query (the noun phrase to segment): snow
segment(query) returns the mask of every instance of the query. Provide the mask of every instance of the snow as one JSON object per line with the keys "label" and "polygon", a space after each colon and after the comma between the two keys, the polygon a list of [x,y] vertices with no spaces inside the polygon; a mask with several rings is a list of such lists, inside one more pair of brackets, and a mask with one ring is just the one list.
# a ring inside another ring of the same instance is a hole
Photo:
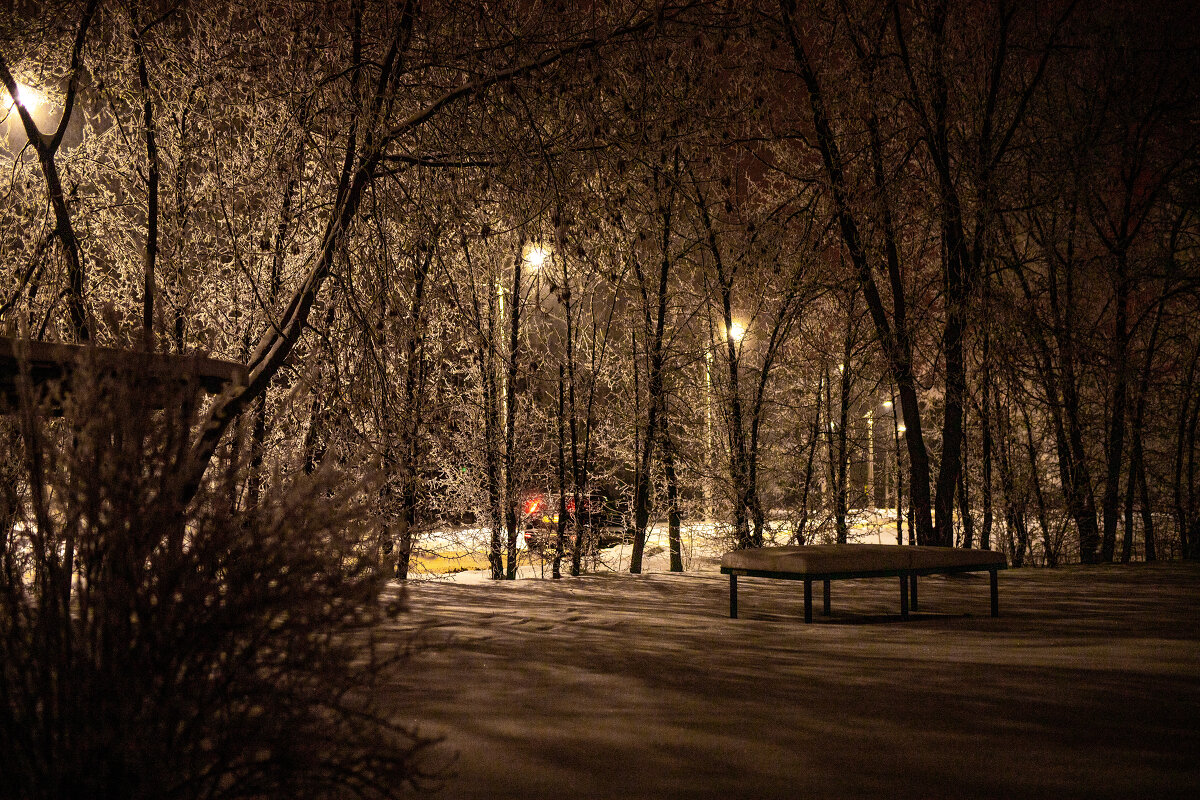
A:
{"label": "snow", "polygon": [[[417,580],[438,580],[466,584],[477,584],[491,581],[489,570],[464,568],[485,563],[490,531],[485,528],[466,528],[428,533],[420,539],[417,565],[411,577]],[[681,526],[680,534],[683,565],[686,571],[717,564],[732,540],[732,533],[724,526],[703,522]],[[856,543],[896,544],[895,517],[885,509],[859,513],[850,519],[849,541]],[[643,573],[669,572],[667,525],[660,520],[649,527],[643,559]],[[632,545],[625,544],[604,550],[586,559],[585,573],[628,572]],[[526,549],[524,537],[518,538],[519,559],[518,579],[551,577],[551,565]],[[790,531],[783,522],[772,522],[766,532],[767,544],[791,544]],[[422,555],[439,568],[431,573],[422,569]],[[563,573],[569,569],[570,558],[569,552],[563,560]],[[449,568],[457,571],[440,571]]]}
{"label": "snow", "polygon": [[[718,562],[726,537],[710,524],[682,526],[681,537],[684,568]],[[487,529],[467,529],[459,532],[437,534],[422,541],[422,551],[428,553],[463,552],[462,563],[470,563],[469,555],[479,562],[484,561],[488,533]],[[628,571],[632,546],[625,543],[584,557],[584,571],[590,573],[620,572]],[[664,525],[656,525],[648,532],[643,559],[643,572],[669,572],[668,536]],[[523,537],[518,537],[520,547],[518,579],[549,578],[552,570],[550,562],[539,558],[525,547]],[[417,579],[445,581],[464,584],[490,583],[489,571],[485,569],[466,569],[457,572],[413,575]],[[562,563],[562,572],[569,571],[571,555],[567,552]]]}
{"label": "snow", "polygon": [[597,574],[574,579],[495,582],[411,581],[404,587],[411,610],[393,628],[398,639],[416,634],[422,645],[403,681],[393,686],[397,716],[446,737],[443,753],[456,752],[455,771],[442,796],[467,798],[912,796],[917,797],[1191,797],[1200,780],[1200,584],[1200,564],[1169,564],[1012,570],[1000,574],[1001,618],[988,617],[987,577],[922,579],[921,612],[908,622],[898,620],[898,588],[891,579],[834,582],[832,617],[804,626],[798,583],[743,578],[739,582],[739,620],[728,619],[727,580],[707,562],[684,574]]}

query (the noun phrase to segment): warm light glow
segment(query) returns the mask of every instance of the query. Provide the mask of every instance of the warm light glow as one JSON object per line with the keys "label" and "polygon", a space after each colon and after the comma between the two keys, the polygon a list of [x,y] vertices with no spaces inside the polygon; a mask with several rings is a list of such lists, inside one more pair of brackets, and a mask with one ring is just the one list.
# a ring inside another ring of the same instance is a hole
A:
{"label": "warm light glow", "polygon": [[839,363],[837,368],[839,372],[840,373],[844,372],[844,363]]}
{"label": "warm light glow", "polygon": [[882,407],[886,409],[889,409],[893,407],[893,403],[891,400],[887,400],[882,403]]}
{"label": "warm light glow", "polygon": [[536,270],[542,266],[550,259],[551,255],[549,250],[539,245],[528,245],[525,250],[523,257],[524,262],[532,269]]}
{"label": "warm light glow", "polygon": [[903,424],[899,424],[897,427],[897,432],[902,433],[906,432],[906,426]]}
{"label": "warm light glow", "polygon": [[732,322],[729,328],[729,335],[730,339],[736,342],[741,340],[746,335],[746,329],[744,325],[738,322]]}
{"label": "warm light glow", "polygon": [[[17,83],[17,98],[31,116],[36,114],[38,110],[45,102],[43,95],[37,90],[20,83]],[[8,109],[12,109],[13,104],[10,99],[6,105]],[[6,90],[5,97],[8,94]]]}

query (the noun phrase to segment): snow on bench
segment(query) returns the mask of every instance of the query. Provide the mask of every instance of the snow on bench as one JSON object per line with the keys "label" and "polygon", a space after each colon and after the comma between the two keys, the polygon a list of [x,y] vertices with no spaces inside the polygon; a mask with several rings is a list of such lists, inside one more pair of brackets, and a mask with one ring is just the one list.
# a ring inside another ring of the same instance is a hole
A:
{"label": "snow on bench", "polygon": [[846,544],[759,548],[730,551],[722,557],[721,573],[730,575],[730,618],[737,618],[737,576],[802,580],[804,584],[805,623],[812,622],[812,581],[824,581],[823,614],[830,615],[830,581],[838,579],[899,576],[900,580],[900,608],[902,617],[908,618],[911,592],[911,610],[917,611],[917,576],[924,575],[987,571],[990,575],[991,615],[998,616],[998,592],[997,571],[1007,567],[1005,555],[995,551],[923,546],[864,544]]}

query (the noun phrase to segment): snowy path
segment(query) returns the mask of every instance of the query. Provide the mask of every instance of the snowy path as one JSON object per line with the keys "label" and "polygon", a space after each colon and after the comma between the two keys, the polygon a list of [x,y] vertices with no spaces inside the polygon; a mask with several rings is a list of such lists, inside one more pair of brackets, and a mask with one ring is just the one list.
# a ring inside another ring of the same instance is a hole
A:
{"label": "snowy path", "polygon": [[577,579],[474,585],[422,581],[409,587],[413,610],[402,627],[423,624],[431,647],[417,656],[400,692],[412,701],[407,715],[444,734],[460,758],[445,797],[802,797],[806,796],[1015,797],[1191,797],[1200,780],[1200,564],[1002,572],[1000,620],[988,618],[986,578],[926,578],[921,587],[922,614],[909,623],[898,622],[892,580],[835,583],[832,619],[804,627],[798,586],[783,581],[740,581],[741,620],[727,620],[727,580],[714,572],[633,576],[611,574]]}

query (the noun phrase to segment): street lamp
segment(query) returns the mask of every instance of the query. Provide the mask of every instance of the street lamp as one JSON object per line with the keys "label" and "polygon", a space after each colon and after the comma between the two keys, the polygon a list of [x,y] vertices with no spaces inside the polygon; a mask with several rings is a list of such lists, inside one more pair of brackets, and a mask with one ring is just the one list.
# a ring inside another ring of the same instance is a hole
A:
{"label": "street lamp", "polygon": [[[24,143],[25,135],[24,125],[17,112],[16,102],[4,86],[0,83],[0,123],[5,123],[6,137],[9,141],[9,147],[17,147]],[[43,93],[22,83],[17,83],[15,89],[15,97],[36,124],[41,112],[50,108],[48,100]]]}
{"label": "street lamp", "polygon": [[[520,263],[533,272],[538,272],[542,266],[548,265],[552,257],[552,250],[539,244],[529,243],[523,246]],[[495,289],[498,300],[499,322],[502,331],[505,327],[505,290],[501,276],[496,276],[495,281]],[[510,390],[506,378],[502,375],[500,381],[501,423],[502,428],[507,426],[507,395]],[[520,297],[510,298],[513,305],[512,313],[519,313]],[[502,335],[501,342],[505,341]]]}
{"label": "street lamp", "polygon": [[[865,490],[872,507],[875,507],[876,499],[875,466],[875,407],[868,409],[863,416],[867,426],[867,440],[868,448],[867,471]],[[879,403],[879,407],[886,410],[892,410],[894,405],[892,400],[886,400]],[[884,487],[885,501],[887,484],[885,476]],[[839,370],[843,369],[843,365],[839,365]]]}
{"label": "street lamp", "polygon": [[875,454],[874,409],[870,408],[864,415],[867,427],[867,442],[868,448],[867,471],[865,485],[865,492],[869,508],[876,509],[875,488]]}
{"label": "street lamp", "polygon": [[[24,84],[18,82],[16,85],[16,98],[31,116],[35,115],[40,107],[45,103],[45,99],[41,92]],[[11,97],[6,105],[6,111],[13,112],[15,104]],[[8,95],[7,90],[4,95]]]}
{"label": "street lamp", "polygon": [[704,503],[708,521],[715,517],[714,506],[714,493],[712,483],[713,463],[715,458],[713,437],[714,433],[713,410],[714,401],[713,380],[714,363],[713,358],[717,332],[721,328],[725,328],[724,335],[728,341],[737,344],[745,337],[747,330],[744,323],[731,320],[727,328],[722,324],[714,325],[711,317],[708,331],[709,341],[704,351],[704,385],[705,427],[704,480],[703,489]]}
{"label": "street lamp", "polygon": [[535,244],[526,245],[523,255],[523,259],[525,264],[532,269],[536,270],[543,266],[551,257],[551,252],[548,248]]}

